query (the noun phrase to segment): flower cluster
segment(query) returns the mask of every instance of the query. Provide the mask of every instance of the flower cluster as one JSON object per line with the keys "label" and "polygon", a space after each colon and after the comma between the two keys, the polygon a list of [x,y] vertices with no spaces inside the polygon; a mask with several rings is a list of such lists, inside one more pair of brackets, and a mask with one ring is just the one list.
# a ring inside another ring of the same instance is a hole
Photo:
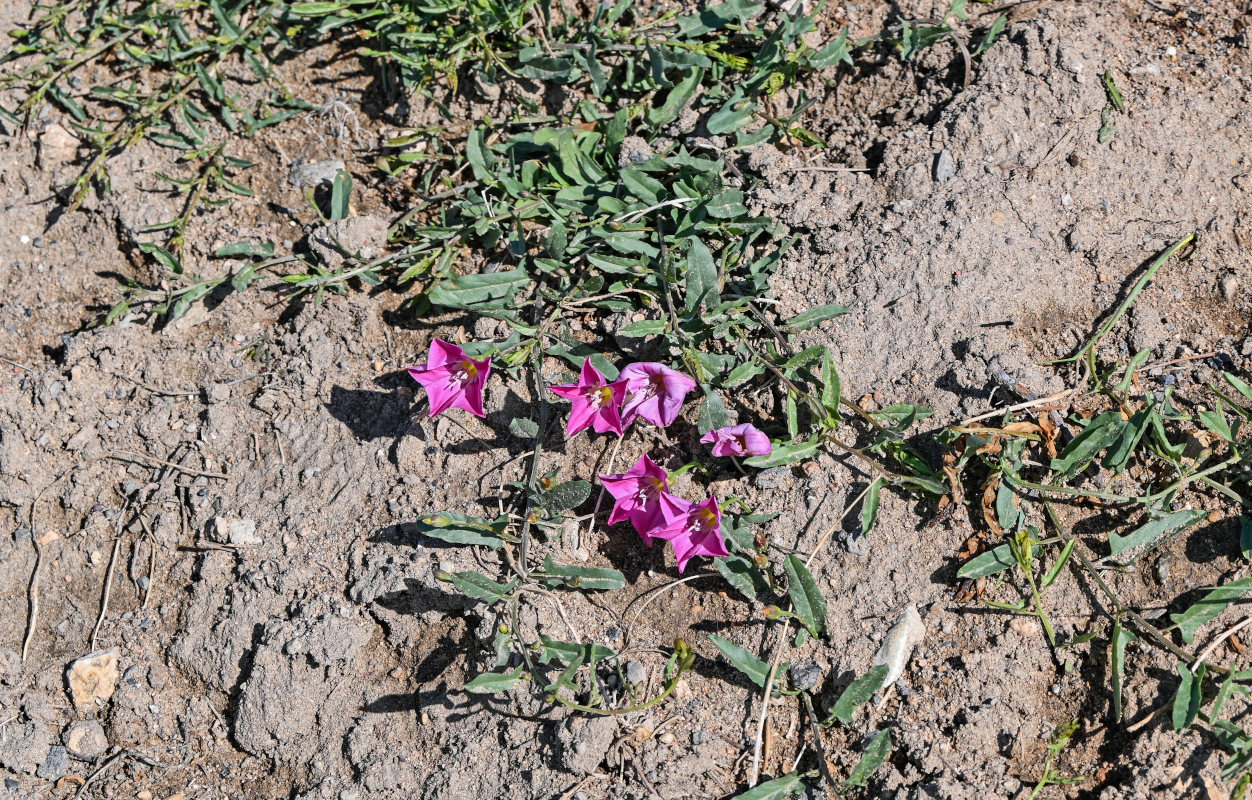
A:
{"label": "flower cluster", "polygon": [[[622,369],[616,380],[610,381],[588,360],[584,361],[577,382],[549,387],[556,394],[571,401],[572,409],[565,429],[570,437],[590,427],[597,433],[612,432],[622,436],[638,417],[664,429],[676,421],[687,395],[697,387],[696,382],[681,372],[656,362],[633,363]],[[694,555],[729,556],[721,532],[721,512],[715,497],[698,504],[670,494],[667,472],[645,455],[628,471],[617,475],[600,475],[605,490],[616,499],[608,524],[629,520],[649,546],[658,538],[672,543],[681,573]],[[427,364],[409,367],[409,374],[427,390],[431,418],[456,406],[484,418],[482,394],[491,368],[491,357],[479,361],[468,356],[462,348],[436,338],[431,343]],[[700,441],[710,445],[714,456],[766,455],[772,451],[768,436],[748,423],[708,431]]]}
{"label": "flower cluster", "polygon": [[696,555],[729,556],[721,532],[721,511],[714,497],[697,504],[669,494],[668,474],[645,453],[626,473],[599,476],[604,488],[616,499],[609,520],[610,524],[628,519],[650,547],[654,539],[665,539],[673,545],[680,574],[689,560]]}

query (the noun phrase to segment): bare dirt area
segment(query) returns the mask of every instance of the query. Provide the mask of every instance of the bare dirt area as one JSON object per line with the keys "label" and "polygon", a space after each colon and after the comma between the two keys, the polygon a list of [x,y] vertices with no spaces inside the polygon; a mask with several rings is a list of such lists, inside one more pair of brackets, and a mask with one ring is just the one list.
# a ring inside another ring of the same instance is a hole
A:
{"label": "bare dirt area", "polygon": [[[790,553],[806,557],[828,608],[823,636],[802,643],[768,616],[766,593],[747,601],[706,559],[681,573],[664,542],[649,548],[593,500],[534,547],[557,562],[621,571],[624,589],[533,593],[512,616],[441,579],[470,570],[501,577],[513,550],[457,547],[425,534],[419,522],[435,511],[491,518],[524,510],[508,484],[527,481],[533,444],[513,427],[539,404],[533,380],[500,367],[485,391],[485,418],[463,413],[428,418],[422,390],[404,368],[424,360],[430,341],[504,341],[504,321],[409,303],[412,283],[288,300],[278,280],[242,293],[216,288],[172,323],[135,309],[101,325],[125,280],[157,286],[163,278],[139,246],[186,202],[159,174],[190,177],[177,152],[144,141],[109,160],[111,186],[64,215],[65,191],[90,154],[63,111],[52,104],[22,127],[0,126],[0,756],[0,795],[24,798],[561,798],[731,798],[760,781],[802,772],[809,798],[1237,798],[1239,773],[1222,773],[1237,748],[1199,724],[1178,727],[1179,660],[1112,602],[1093,574],[1138,617],[1164,628],[1209,589],[1249,578],[1239,507],[1250,503],[1246,474],[1218,490],[1197,479],[1173,500],[1172,514],[1197,510],[1196,526],[1122,568],[1060,569],[1042,597],[1046,618],[986,604],[1025,602],[1011,580],[957,576],[966,561],[1006,541],[983,495],[985,470],[944,498],[885,487],[871,533],[861,535],[860,499],[880,473],[833,449],[781,467],[692,469],[670,479],[675,492],[705,492],[773,517],[755,529],[773,581]],[[1145,349],[1135,393],[1171,392],[1179,408],[1209,410],[1224,372],[1252,381],[1252,19],[1239,4],[998,2],[968,12],[1006,15],[1006,28],[974,62],[966,88],[961,50],[949,39],[908,60],[873,46],[772,95],[771,115],[813,98],[802,124],[827,146],[765,141],[737,149],[695,117],[666,122],[660,138],[698,152],[729,150],[749,214],[775,220],[790,243],[768,285],[780,319],[829,303],[850,311],[795,335],[794,349],[828,346],[848,397],[871,413],[900,402],[932,408],[907,441],[940,475],[952,452],[935,434],[1010,405],[1035,403],[1029,424],[1062,427],[1061,448],[1102,408],[1078,403],[1079,365],[1043,363],[1074,354],[1110,318],[1100,357],[1123,363]],[[220,278],[245,262],[213,253],[236,241],[274,241],[277,254],[378,258],[394,246],[387,231],[424,190],[376,169],[384,141],[419,126],[505,118],[514,106],[559,116],[580,101],[519,80],[486,90],[442,87],[400,101],[334,42],[280,64],[289,87],[321,108],[237,142],[252,196],[195,214],[179,256],[190,272]],[[661,703],[604,716],[553,703],[531,680],[494,695],[465,691],[478,676],[531,662],[517,651],[496,662],[501,628],[626,653],[598,682],[606,696],[656,697],[678,638],[690,644],[695,660]],[[588,482],[648,455],[671,470],[703,457],[695,395],[670,428],[634,428],[628,437],[564,436],[565,407],[551,401],[541,439],[545,469]],[[1107,535],[1147,521],[1098,494],[1151,495],[1148,470],[1120,475],[1093,465],[1055,513],[1093,560],[1108,552]],[[842,723],[817,731],[807,701],[821,718],[916,612],[902,675]],[[669,358],[656,340],[621,336],[631,311],[581,318],[572,333],[618,365]],[[1174,648],[1236,672],[1247,646],[1227,630],[1247,616],[1246,604],[1226,602],[1193,639],[1165,631]],[[820,30],[878,36],[895,17],[932,17],[944,10],[873,2],[825,9]],[[790,692],[763,702],[762,687],[728,661],[712,635],[790,667]],[[778,435],[783,403],[767,376],[724,393],[739,415]],[[355,179],[351,210],[326,223],[305,198],[327,188],[308,168],[336,160]],[[864,785],[831,786],[821,772],[847,777],[882,730],[893,747]],[[1164,251],[1193,234],[1119,317],[1111,316]],[[0,28],[18,28],[32,11],[25,0],[0,8]],[[571,364],[549,356],[540,367],[546,386],[568,380]],[[1234,690],[1222,715],[1243,724],[1248,703]],[[1187,440],[1193,464],[1226,445]],[[467,245],[462,272],[494,272]],[[1114,74],[1125,110],[1111,111],[1105,71]],[[1073,735],[1049,757],[1059,729],[1073,721]],[[1049,769],[1068,781],[1036,788]]]}

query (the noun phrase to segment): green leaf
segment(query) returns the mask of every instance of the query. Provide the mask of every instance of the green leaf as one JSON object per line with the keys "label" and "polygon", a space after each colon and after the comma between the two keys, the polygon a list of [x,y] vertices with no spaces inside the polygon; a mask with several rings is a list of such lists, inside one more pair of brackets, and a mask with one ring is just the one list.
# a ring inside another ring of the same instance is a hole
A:
{"label": "green leaf", "polygon": [[780,800],[803,792],[805,788],[799,772],[792,772],[782,777],[759,784],[753,788],[735,796],[732,800]]}
{"label": "green leaf", "polygon": [[871,483],[866,494],[861,513],[861,535],[866,537],[872,529],[877,517],[880,501],[880,494],[884,479],[875,477]]}
{"label": "green leaf", "polygon": [[813,456],[818,452],[821,443],[818,439],[796,444],[781,445],[775,444],[771,452],[766,455],[753,456],[744,460],[743,464],[762,469],[790,464]]}
{"label": "green leaf", "polygon": [[841,379],[834,365],[833,354],[829,347],[824,347],[821,376],[822,382],[822,389],[820,401],[827,414],[837,422],[840,418],[839,405],[841,397]]}
{"label": "green leaf", "polygon": [[464,687],[467,692],[477,694],[486,694],[509,691],[527,678],[524,673],[524,667],[520,667],[512,672],[506,673],[482,673]]}
{"label": "green leaf", "polygon": [[1195,673],[1191,672],[1185,664],[1179,662],[1176,666],[1181,678],[1180,684],[1174,698],[1172,709],[1172,721],[1175,731],[1182,731],[1191,725],[1198,715],[1202,700],[1202,685],[1206,670],[1206,666],[1202,661]]}
{"label": "green leaf", "polygon": [[1017,563],[1010,545],[1005,544],[983,553],[965,563],[957,572],[957,577],[964,579],[974,579],[999,573],[1013,567]]}
{"label": "green leaf", "polygon": [[748,600],[756,600],[759,594],[768,594],[770,590],[767,582],[752,562],[741,556],[733,555],[726,557],[719,557],[714,559],[714,564],[716,568],[723,577],[731,586]]}
{"label": "green leaf", "polygon": [[640,320],[628,324],[622,327],[618,332],[619,335],[631,338],[641,338],[653,335],[660,335],[664,333],[667,323],[663,320]]}
{"label": "green leaf", "polygon": [[1183,510],[1168,514],[1160,519],[1153,520],[1124,536],[1110,532],[1109,537],[1111,556],[1115,557],[1138,548],[1145,548],[1140,552],[1136,552],[1130,560],[1121,559],[1118,563],[1129,563],[1163,543],[1173,536],[1207,516],[1207,512],[1202,510]]}
{"label": "green leaf", "polygon": [[1217,409],[1210,411],[1197,411],[1196,415],[1204,426],[1227,442],[1234,442],[1234,435],[1226,418],[1222,401],[1218,398],[1215,402]]}
{"label": "green leaf", "polygon": [[834,40],[818,51],[808,56],[808,62],[811,69],[820,70],[840,62],[844,62],[850,66],[854,65],[848,43],[849,26],[845,26]]}
{"label": "green leaf", "polygon": [[757,105],[745,96],[743,87],[738,87],[729,99],[715,112],[706,119],[706,128],[711,135],[722,135],[733,132],[752,120]]}
{"label": "green leaf", "polygon": [[739,365],[733,369],[721,383],[722,387],[728,389],[736,388],[744,384],[765,372],[765,368],[754,361],[750,361]]}
{"label": "green leaf", "polygon": [[1122,112],[1125,110],[1124,99],[1120,91],[1115,84],[1113,75],[1111,70],[1106,69],[1103,76],[1103,80],[1108,98],[1109,102],[1117,111]]}
{"label": "green leaf", "polygon": [[519,268],[513,270],[460,276],[454,279],[441,281],[429,291],[427,296],[431,304],[447,308],[470,310],[477,308],[504,307],[518,291],[530,284],[531,279],[526,270]]}
{"label": "green leaf", "polygon": [[1122,718],[1125,659],[1125,648],[1128,643],[1137,639],[1136,635],[1122,626],[1120,616],[1115,619],[1111,640],[1112,648],[1111,662],[1114,723],[1120,723]]}
{"label": "green leaf", "polygon": [[1240,549],[1245,559],[1252,560],[1252,518],[1240,515]]}
{"label": "green leaf", "polygon": [[624,588],[625,578],[623,573],[615,569],[559,565],[553,563],[551,557],[546,557],[543,566],[544,581],[548,586],[593,590],[610,590]]}
{"label": "green leaf", "polygon": [[485,133],[483,128],[475,128],[468,136],[466,146],[466,157],[476,180],[487,182],[491,182],[494,175],[495,157],[485,142]]}
{"label": "green leaf", "polygon": [[152,243],[140,243],[139,247],[142,252],[152,255],[158,262],[173,274],[180,275],[184,273],[184,269],[178,258],[164,248]]}
{"label": "green leaf", "polygon": [[1090,464],[1100,452],[1110,447],[1118,440],[1127,424],[1119,411],[1108,411],[1096,416],[1090,420],[1082,432],[1075,437],[1064,449],[1059,457],[1051,460],[1051,469],[1061,473],[1065,479],[1070,479]]}
{"label": "green leaf", "polygon": [[668,124],[676,120],[692,99],[699,88],[704,74],[704,70],[697,68],[691,70],[683,80],[669,91],[664,102],[658,107],[650,109],[647,113],[647,123],[650,128],[655,129]]}
{"label": "green leaf", "polygon": [[770,670],[770,666],[745,649],[714,633],[709,638],[732,665],[758,686],[763,688],[766,684]]}
{"label": "green leaf", "polygon": [[830,717],[838,720],[846,725],[851,725],[853,721],[853,714],[856,708],[867,702],[880,688],[890,668],[889,664],[882,664],[874,667],[861,677],[856,679],[849,684],[840,695],[830,713]]}
{"label": "green leaf", "polygon": [[351,194],[353,187],[351,175],[346,170],[338,170],[332,182],[330,206],[330,220],[345,220],[349,215]]}
{"label": "green leaf", "polygon": [[557,484],[543,493],[539,501],[540,505],[550,511],[561,511],[574,508],[585,502],[590,497],[592,490],[592,484],[584,480],[575,480]]}
{"label": "green leaf", "polygon": [[454,573],[451,577],[452,584],[465,595],[472,598],[485,601],[490,605],[508,599],[509,594],[516,586],[519,581],[515,578],[506,585],[498,583],[475,571]]}
{"label": "green leaf", "polygon": [[890,753],[892,746],[892,742],[889,730],[885,729],[877,734],[866,749],[858,763],[844,783],[844,787],[863,787],[867,785],[869,779],[882,765]]}
{"label": "green leaf", "polygon": [[568,230],[565,224],[558,218],[551,223],[546,240],[546,247],[550,255],[556,259],[563,259],[568,245]]}
{"label": "green leaf", "polygon": [[1007,24],[1007,17],[1001,13],[993,22],[971,55],[976,57],[987,51],[1005,28]]}
{"label": "green leaf", "polygon": [[1046,588],[1052,585],[1057,579],[1072,556],[1076,540],[1070,539],[1062,549],[1061,553],[1056,562],[1044,577],[1041,583],[1041,588]]}
{"label": "green leaf", "polygon": [[510,433],[518,438],[527,439],[533,439],[537,436],[539,431],[537,422],[527,418],[517,417],[510,422],[509,429]]}
{"label": "green leaf", "polygon": [[275,247],[272,241],[260,242],[239,241],[219,248],[214,252],[214,256],[223,257],[244,256],[262,258],[268,258],[273,255]]}
{"label": "green leaf", "polygon": [[620,170],[619,177],[621,182],[629,192],[650,206],[658,203],[661,196],[667,194],[664,184],[636,168],[627,167]]}
{"label": "green leaf", "polygon": [[818,636],[825,630],[827,609],[825,599],[808,569],[796,555],[790,553],[783,564],[788,581],[788,592],[796,614],[814,636]]}
{"label": "green leaf", "polygon": [[706,202],[705,208],[710,217],[717,219],[731,219],[745,215],[749,212],[744,202],[744,196],[742,191],[736,188],[729,188]]}
{"label": "green leaf", "polygon": [[705,401],[702,405],[697,421],[697,429],[702,436],[712,430],[728,426],[729,422],[725,403],[720,393],[706,384],[701,387],[705,395]]}
{"label": "green leaf", "polygon": [[1247,400],[1252,401],[1252,386],[1236,376],[1229,373],[1223,372],[1223,378]]}
{"label": "green leaf", "polygon": [[1216,618],[1232,603],[1244,595],[1252,586],[1252,578],[1242,578],[1226,585],[1215,588],[1203,596],[1200,600],[1183,612],[1170,614],[1171,621],[1178,626],[1182,638],[1189,646],[1193,641],[1196,633],[1200,627]]}
{"label": "green leaf", "polygon": [[689,313],[704,305],[710,308],[721,301],[718,287],[718,270],[710,250],[699,238],[689,237],[686,261],[685,292],[685,311]]}
{"label": "green leaf", "polygon": [[504,545],[501,535],[508,523],[507,517],[501,517],[493,521],[475,517],[447,512],[439,512],[420,519],[417,523],[418,530],[423,535],[453,544],[474,545],[483,545],[498,550]]}

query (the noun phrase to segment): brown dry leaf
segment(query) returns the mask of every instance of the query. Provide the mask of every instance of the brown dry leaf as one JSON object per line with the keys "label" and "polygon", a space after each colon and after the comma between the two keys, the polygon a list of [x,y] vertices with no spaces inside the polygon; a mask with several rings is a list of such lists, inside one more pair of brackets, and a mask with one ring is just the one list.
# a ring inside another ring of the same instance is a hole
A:
{"label": "brown dry leaf", "polygon": [[1056,443],[1057,438],[1059,434],[1059,429],[1052,420],[1049,412],[1039,412],[1036,416],[1038,426],[1043,436],[1045,446],[1051,458],[1056,458],[1058,454]]}
{"label": "brown dry leaf", "polygon": [[993,436],[987,443],[979,447],[976,452],[981,455],[989,455],[998,453],[1002,450],[1001,439],[997,436]]}
{"label": "brown dry leaf", "polygon": [[1040,434],[1040,426],[1032,422],[1026,421],[1017,421],[1004,426],[1002,429],[1006,434],[1013,434],[1017,435],[1026,434]]}
{"label": "brown dry leaf", "polygon": [[980,504],[984,519],[993,534],[999,537],[1003,536],[1004,532],[998,521],[995,509],[996,495],[1000,480],[999,473],[994,473],[984,485]]}

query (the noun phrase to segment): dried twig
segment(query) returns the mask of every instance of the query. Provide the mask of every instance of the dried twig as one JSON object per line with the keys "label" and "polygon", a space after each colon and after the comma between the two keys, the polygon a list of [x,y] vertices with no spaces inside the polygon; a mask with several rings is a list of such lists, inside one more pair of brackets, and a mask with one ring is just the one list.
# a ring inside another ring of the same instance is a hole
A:
{"label": "dried twig", "polygon": [[1049,396],[1038,398],[1002,408],[997,409],[963,420],[958,427],[964,427],[976,422],[1003,414],[1010,413],[1046,405],[1066,398],[1074,394],[1076,390],[1072,389],[1067,389]]}
{"label": "dried twig", "polygon": [[162,460],[146,454],[124,450],[116,450],[103,457],[149,466],[156,465],[173,468],[184,474],[224,480],[228,479],[228,475],[224,473],[211,472],[192,469],[173,462]]}

